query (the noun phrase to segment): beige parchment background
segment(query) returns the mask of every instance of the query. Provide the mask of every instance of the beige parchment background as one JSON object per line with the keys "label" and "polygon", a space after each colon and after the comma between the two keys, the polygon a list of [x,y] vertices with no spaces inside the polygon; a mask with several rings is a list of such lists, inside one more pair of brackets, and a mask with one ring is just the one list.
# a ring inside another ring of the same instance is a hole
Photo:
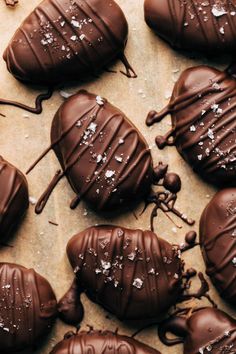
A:
{"label": "beige parchment background", "polygon": [[[143,17],[143,0],[117,0],[128,20],[130,31],[126,54],[138,74],[138,79],[128,79],[119,73],[123,65],[118,62],[113,68],[119,70],[117,74],[105,73],[97,80],[65,89],[71,92],[83,87],[108,99],[126,113],[141,131],[150,145],[155,164],[161,160],[170,165],[170,170],[180,174],[183,182],[182,190],[179,194],[177,207],[197,221],[194,229],[198,231],[198,221],[203,209],[215,192],[213,188],[202,181],[196,176],[173,148],[168,148],[161,152],[155,147],[154,139],[157,134],[166,132],[170,125],[169,119],[152,128],[145,127],[145,118],[148,110],[162,108],[167,102],[174,84],[182,70],[190,66],[208,62],[218,67],[225,67],[229,58],[218,58],[217,63],[195,54],[187,56],[173,50],[165,43],[152,33],[145,23]],[[76,233],[96,223],[112,223],[135,228],[149,229],[149,213],[147,212],[136,220],[132,213],[110,219],[103,219],[87,208],[83,203],[74,211],[70,211],[69,204],[74,195],[65,178],[54,191],[43,213],[39,216],[35,215],[33,206],[31,205],[26,217],[11,243],[14,247],[0,249],[0,261],[13,262],[34,268],[50,281],[59,299],[67,289],[73,277],[65,252],[66,243]],[[53,115],[63,100],[57,90],[50,101],[45,102],[43,113],[37,116],[12,107],[0,106],[0,112],[6,115],[6,118],[0,117],[0,154],[24,172],[49,143],[50,126]],[[37,0],[21,0],[15,9],[6,8],[5,1],[0,0],[0,50],[1,54],[16,29],[24,18],[41,1]],[[107,313],[83,296],[85,308],[85,317],[82,325],[84,329],[87,323],[97,329],[107,329],[114,330],[118,327],[120,333],[132,334],[138,326],[124,325],[112,316],[106,317]],[[30,88],[15,80],[7,71],[4,61],[0,59],[0,97],[17,100],[31,105],[39,90]],[[50,181],[59,165],[52,151],[28,177],[30,196],[38,198]],[[161,213],[155,223],[156,233],[171,242],[181,242],[189,228],[178,220],[175,221],[184,227],[180,230],[176,230],[171,222]],[[165,353],[182,353],[182,346],[167,348],[160,343],[156,334],[156,326],[139,334],[138,339]],[[65,332],[72,329],[58,320],[49,338],[37,352],[41,354],[49,353],[51,349],[63,336]],[[200,249],[196,248],[184,255],[186,266],[193,267],[199,270],[204,270]],[[220,300],[212,285],[211,294],[220,307],[235,315],[236,313]],[[48,220],[56,221],[60,226],[49,225]]]}

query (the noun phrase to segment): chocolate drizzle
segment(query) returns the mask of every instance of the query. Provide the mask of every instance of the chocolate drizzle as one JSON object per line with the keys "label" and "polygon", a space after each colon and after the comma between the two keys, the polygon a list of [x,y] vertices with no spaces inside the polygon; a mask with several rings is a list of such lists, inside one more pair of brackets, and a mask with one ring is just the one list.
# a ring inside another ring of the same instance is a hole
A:
{"label": "chocolate drizzle", "polygon": [[[225,313],[215,308],[205,308],[192,311],[190,311],[190,314],[185,314],[171,317],[161,324],[159,328],[159,336],[161,341],[168,346],[184,343],[184,354],[205,354],[209,352],[213,354],[234,354],[236,350],[236,321]],[[168,332],[177,336],[177,338],[173,338],[171,339],[166,336]]]}
{"label": "chocolate drizzle", "polygon": [[119,354],[123,353],[132,354],[160,354],[158,351],[132,338],[122,335],[108,331],[99,331],[91,330],[88,332],[83,331],[76,333],[72,333],[66,334],[64,340],[57,344],[53,350],[52,350],[51,354],[58,354],[67,353],[74,354],[79,353],[83,354],[90,353],[97,354],[106,353]]}
{"label": "chocolate drizzle", "polygon": [[40,94],[36,97],[35,103],[35,107],[31,107],[21,103],[15,101],[9,100],[4,99],[0,98],[0,105],[14,106],[15,107],[22,109],[34,114],[40,114],[42,111],[42,102],[51,98],[53,93],[53,89],[48,89],[48,90],[46,93]]}
{"label": "chocolate drizzle", "polygon": [[172,128],[165,136],[156,138],[156,142],[159,148],[163,148],[167,145],[175,145],[178,151],[183,157],[193,168],[198,173],[205,179],[215,184],[234,183],[235,179],[235,161],[236,157],[235,138],[235,130],[236,84],[235,80],[226,73],[206,66],[200,66],[194,68],[186,69],[180,77],[174,88],[172,96],[168,106],[159,113],[153,111],[149,113],[146,122],[149,126],[163,119],[167,114],[171,114],[172,120]]}
{"label": "chocolate drizzle", "polygon": [[[197,294],[183,294],[189,286],[189,279],[197,273],[191,270],[183,274],[183,263],[180,258],[180,251],[178,247],[171,245],[150,231],[132,230],[114,226],[97,226],[85,230],[72,238],[67,245],[67,251],[70,262],[76,276],[79,292],[83,290],[90,299],[99,304],[122,320],[156,318],[177,302],[188,299]],[[58,304],[65,303],[69,293],[74,292],[73,299],[78,293],[74,285]],[[201,291],[197,293],[198,297],[203,296],[208,289],[202,279]],[[70,312],[67,306],[66,315]],[[79,303],[79,295],[76,299]],[[74,301],[71,306],[74,307]],[[65,316],[67,322],[68,317]]]}
{"label": "chocolate drizzle", "polygon": [[28,187],[27,181],[23,174],[15,167],[0,157],[0,219],[0,230],[1,240],[5,241],[11,235],[15,228],[26,212],[29,204]]}
{"label": "chocolate drizzle", "polygon": [[32,269],[27,269],[18,265],[6,263],[1,263],[0,266],[0,328],[0,342],[1,352],[16,352],[34,347],[50,330],[57,313],[56,299],[52,289],[47,281]]}
{"label": "chocolate drizzle", "polygon": [[236,233],[236,188],[229,188],[218,192],[206,207],[201,217],[200,226],[200,241],[203,254],[207,269],[206,271],[219,291],[222,297],[235,305],[236,297]]}
{"label": "chocolate drizzle", "polygon": [[202,50],[209,52],[214,52],[219,51],[223,52],[227,51],[231,52],[235,50],[236,22],[236,15],[235,17],[236,7],[235,2],[231,0],[211,0],[203,3],[202,0],[152,0],[145,0],[145,18],[148,25],[155,30],[157,34],[168,42],[174,47],[187,49]]}
{"label": "chocolate drizzle", "polygon": [[124,55],[124,49],[127,41],[128,31],[128,24],[122,11],[115,1],[111,0],[108,7],[103,1],[97,0],[64,0],[60,1],[56,0],[43,0],[25,20],[16,32],[4,53],[4,58],[7,64],[8,70],[17,78],[21,80],[38,84],[43,84],[50,85],[70,80],[77,80],[85,75],[96,73],[119,56],[127,69],[125,74],[129,77],[136,77],[137,76]]}

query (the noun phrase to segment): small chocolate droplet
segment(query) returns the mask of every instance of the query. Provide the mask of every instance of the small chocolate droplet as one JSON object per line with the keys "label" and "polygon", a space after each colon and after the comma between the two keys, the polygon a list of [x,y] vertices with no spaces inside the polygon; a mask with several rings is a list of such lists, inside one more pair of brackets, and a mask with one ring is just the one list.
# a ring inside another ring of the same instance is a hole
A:
{"label": "small chocolate droplet", "polygon": [[191,245],[195,244],[197,236],[196,232],[194,231],[190,231],[186,234],[185,239],[186,243],[190,245]]}
{"label": "small chocolate droplet", "polygon": [[180,177],[177,174],[173,173],[167,173],[164,178],[163,185],[166,189],[175,194],[179,192],[181,188],[181,181]]}

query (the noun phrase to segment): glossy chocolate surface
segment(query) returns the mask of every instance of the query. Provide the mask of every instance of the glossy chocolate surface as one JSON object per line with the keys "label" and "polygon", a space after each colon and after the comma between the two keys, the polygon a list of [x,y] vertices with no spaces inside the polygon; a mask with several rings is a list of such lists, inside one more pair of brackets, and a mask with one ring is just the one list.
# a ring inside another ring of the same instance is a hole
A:
{"label": "glossy chocolate surface", "polygon": [[229,188],[221,191],[216,194],[207,206],[203,212],[200,223],[200,241],[205,262],[206,263],[207,273],[211,278],[223,298],[229,301],[234,305],[236,304],[236,188]]}
{"label": "glossy chocolate surface", "polygon": [[[163,343],[170,346],[175,344],[184,343],[184,354],[204,354],[208,353],[217,354],[234,354],[236,351],[236,321],[225,313],[215,308],[209,308],[205,308],[194,311],[192,314],[184,316],[173,316],[166,320],[159,328],[159,337]],[[171,333],[178,337],[171,339],[166,333]]]}
{"label": "glossy chocolate surface", "polygon": [[40,345],[40,341],[50,330],[57,313],[57,302],[53,291],[48,281],[41,276],[32,269],[28,269],[19,265],[7,263],[0,263],[0,343],[1,353],[9,353],[16,352]]}
{"label": "glossy chocolate surface", "polygon": [[0,158],[0,243],[7,240],[23,217],[28,207],[29,203],[28,188],[28,184],[26,179],[24,175],[15,167],[1,157]]}
{"label": "glossy chocolate surface", "polygon": [[[78,288],[85,292],[91,300],[99,304],[122,320],[155,318],[171,306],[176,303],[183,291],[182,284],[182,274],[183,266],[178,248],[171,245],[166,241],[156,236],[153,232],[149,231],[134,230],[121,227],[111,226],[98,226],[89,228],[75,236],[69,242],[67,248],[68,257],[77,279]],[[65,299],[65,296],[59,304]]]}
{"label": "glossy chocolate surface", "polygon": [[160,354],[158,351],[132,338],[107,331],[99,332],[101,331],[93,331],[88,332],[82,331],[76,334],[72,334],[64,337],[66,338],[56,345],[51,354],[85,354],[89,353],[98,354],[105,354],[109,353],[116,354]]}
{"label": "glossy chocolate surface", "polygon": [[236,118],[236,83],[235,79],[226,73],[207,66],[198,66],[184,71],[175,85],[172,96],[168,105],[159,114],[154,111],[150,112],[146,124],[151,125],[163,119],[167,114],[171,114],[172,122],[172,129],[164,136],[159,136],[155,139],[157,144],[161,149],[167,145],[175,145],[178,151],[194,170],[206,180],[212,183],[223,186],[229,183],[235,185],[236,167]]}
{"label": "glossy chocolate surface", "polygon": [[118,56],[122,59],[125,45],[127,40],[128,30],[127,22],[123,13],[119,6],[112,0],[107,1],[97,0],[43,0],[35,9],[24,21],[14,35],[7,48],[4,53],[4,58],[7,64],[8,70],[18,79],[28,82],[50,85],[69,80],[78,80],[85,75],[95,73],[104,67]]}
{"label": "glossy chocolate surface", "polygon": [[186,49],[200,50],[209,52],[213,51],[214,53],[217,51],[223,52],[228,51],[233,52],[236,48],[236,43],[235,39],[236,31],[236,0],[210,0],[206,1],[200,0],[145,0],[145,19],[147,23],[157,34],[168,42],[174,47]]}

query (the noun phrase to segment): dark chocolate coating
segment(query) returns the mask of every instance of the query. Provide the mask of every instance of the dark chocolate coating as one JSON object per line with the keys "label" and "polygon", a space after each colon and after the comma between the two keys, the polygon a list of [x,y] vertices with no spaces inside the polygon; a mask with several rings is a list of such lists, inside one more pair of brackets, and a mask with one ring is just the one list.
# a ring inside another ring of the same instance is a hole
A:
{"label": "dark chocolate coating", "polygon": [[102,68],[118,56],[122,55],[127,40],[128,30],[127,22],[123,13],[119,6],[112,0],[107,1],[99,0],[44,0],[24,21],[16,32],[4,53],[4,60],[6,61],[8,69],[17,79],[38,84],[40,83],[49,85],[67,80],[78,80],[87,73],[93,73]]}
{"label": "dark chocolate coating", "polygon": [[[97,210],[107,210],[112,211],[122,205],[126,206],[135,201],[140,200],[149,192],[153,178],[153,170],[152,159],[148,145],[136,128],[121,111],[100,97],[82,90],[79,93],[71,97],[60,107],[53,120],[51,131],[51,145],[57,156],[64,172],[59,178],[65,175],[77,196],[70,207],[74,208],[81,198]],[[36,211],[41,212],[50,191],[50,187],[36,205]],[[56,182],[51,185],[55,187]]]}
{"label": "dark chocolate coating", "polygon": [[88,332],[82,331],[76,334],[71,334],[69,337],[65,336],[65,339],[56,345],[50,354],[85,354],[89,353],[98,354],[106,354],[110,353],[115,354],[160,354],[160,352],[134,339],[127,336],[121,335],[107,331],[93,331]]}
{"label": "dark chocolate coating", "polygon": [[155,318],[171,306],[176,303],[182,291],[182,271],[183,265],[179,255],[178,249],[169,244],[168,242],[156,236],[153,232],[149,231],[134,230],[121,227],[111,226],[98,226],[89,228],[75,236],[70,240],[67,246],[67,253],[72,267],[76,275],[78,284],[85,292],[91,300],[102,305],[106,309],[121,319],[126,320],[136,319]]}
{"label": "dark chocolate coating", "polygon": [[[194,170],[206,180],[217,185],[235,184],[236,170],[236,115],[235,111],[236,105],[236,81],[225,72],[206,66],[201,66],[190,68],[184,71],[175,85],[171,99],[167,107],[161,113],[150,112],[147,122],[148,126],[159,121],[170,112],[172,120],[172,129],[163,137],[156,137],[157,144],[161,149],[166,145],[175,145],[178,151]],[[169,141],[172,135],[174,141]]]}
{"label": "dark chocolate coating", "polygon": [[0,263],[0,347],[1,353],[7,353],[16,352],[39,345],[42,337],[49,333],[57,313],[57,302],[53,291],[48,281],[38,274],[32,269],[28,269],[19,265],[7,263]]}
{"label": "dark chocolate coating", "polygon": [[[174,345],[180,343],[184,343],[184,354],[204,354],[208,353],[217,354],[236,354],[236,321],[225,313],[215,308],[204,308],[196,311],[188,318],[177,316],[169,317],[159,328],[159,337],[162,342],[167,345]],[[171,339],[166,336],[168,332],[169,332],[177,336],[177,338]]]}
{"label": "dark chocolate coating", "polygon": [[236,31],[236,0],[212,0],[208,1],[198,0],[145,0],[145,19],[148,25],[161,37],[168,42],[174,47],[186,49],[192,49],[210,52],[211,51],[216,52],[216,50],[222,52],[228,51],[233,52],[236,48],[236,43],[235,39]]}
{"label": "dark chocolate coating", "polygon": [[0,156],[0,242],[7,239],[12,233],[26,212],[29,204],[28,187],[27,181],[24,175],[15,167],[5,160]]}
{"label": "dark chocolate coating", "polygon": [[236,188],[229,188],[221,191],[216,194],[207,206],[203,212],[200,223],[200,241],[203,254],[207,269],[207,273],[211,278],[223,298],[229,301],[234,305],[236,304]]}

